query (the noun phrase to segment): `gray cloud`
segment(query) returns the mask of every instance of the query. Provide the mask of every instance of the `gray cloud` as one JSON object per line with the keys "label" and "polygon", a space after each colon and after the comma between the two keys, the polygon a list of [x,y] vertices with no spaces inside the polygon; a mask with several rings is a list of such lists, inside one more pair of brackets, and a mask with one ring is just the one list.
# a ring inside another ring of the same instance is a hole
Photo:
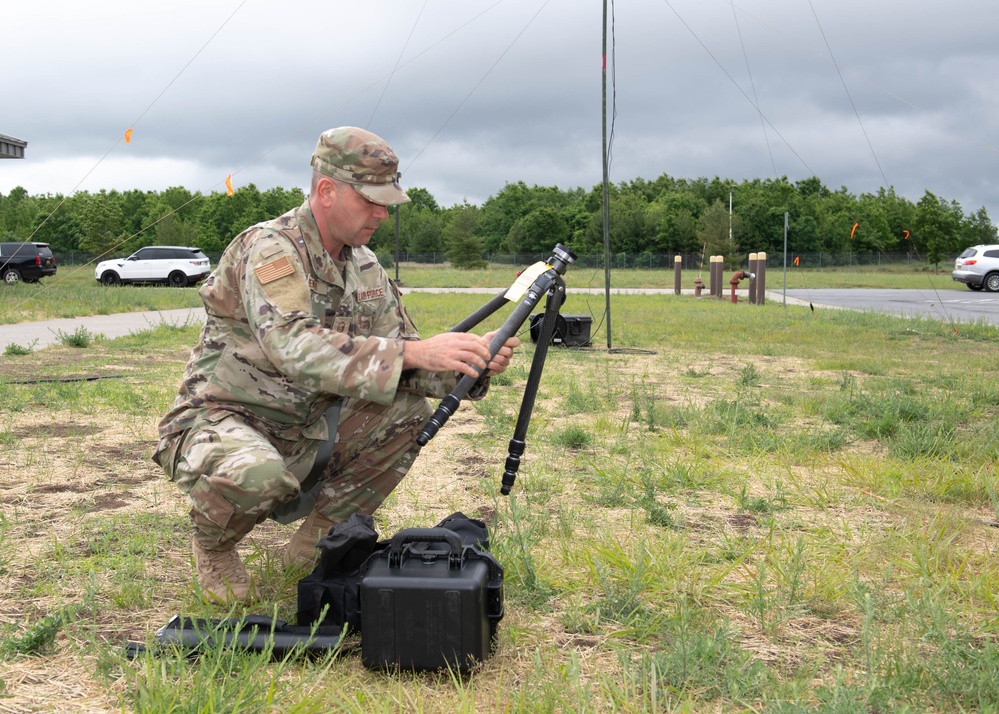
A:
{"label": "gray cloud", "polygon": [[[601,4],[530,0],[404,0],[266,3],[220,4],[167,0],[150,7],[122,0],[98,0],[85,4],[55,0],[5,8],[5,20],[13,29],[0,48],[0,59],[7,72],[0,132],[29,141],[25,160],[0,162],[0,193],[20,184],[35,194],[116,188],[216,190],[231,172],[237,185],[304,187],[316,135],[328,126],[358,124],[384,135],[401,155],[405,184],[427,187],[441,203],[482,202],[508,182],[590,188],[601,182]],[[608,75],[617,88],[611,180],[652,179],[665,172],[677,177],[806,178],[813,172],[829,187],[872,193],[886,181],[914,202],[928,189],[972,211],[983,205],[999,216],[994,167],[999,139],[999,51],[994,47],[999,15],[995,0],[913,3],[908,0],[771,0],[765,4],[723,0],[632,0],[614,5],[614,62]],[[753,105],[754,86],[760,109],[772,125],[763,126]],[[119,141],[128,126],[135,126],[131,145]],[[828,41],[844,78],[829,58]]]}

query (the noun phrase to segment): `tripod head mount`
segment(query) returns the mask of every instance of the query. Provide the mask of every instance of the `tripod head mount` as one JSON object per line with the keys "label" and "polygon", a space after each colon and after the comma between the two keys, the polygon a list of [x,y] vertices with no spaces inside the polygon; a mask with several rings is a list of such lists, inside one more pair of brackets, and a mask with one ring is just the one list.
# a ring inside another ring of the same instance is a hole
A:
{"label": "tripod head mount", "polygon": [[569,265],[573,264],[576,259],[575,253],[560,243],[558,243],[553,250],[552,256],[550,256],[547,262],[556,273],[561,276],[564,275]]}

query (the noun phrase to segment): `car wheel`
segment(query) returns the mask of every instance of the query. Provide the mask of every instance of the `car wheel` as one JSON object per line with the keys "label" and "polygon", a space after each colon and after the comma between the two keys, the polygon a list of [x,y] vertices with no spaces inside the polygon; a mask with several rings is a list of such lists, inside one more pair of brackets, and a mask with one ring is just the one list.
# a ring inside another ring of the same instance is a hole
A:
{"label": "car wheel", "polygon": [[985,289],[989,292],[999,292],[999,272],[993,272],[986,276],[983,282]]}
{"label": "car wheel", "polygon": [[103,273],[101,277],[101,283],[106,286],[111,286],[120,285],[121,281],[119,276],[114,270],[108,270]]}
{"label": "car wheel", "polygon": [[5,284],[12,285],[17,284],[22,279],[18,270],[14,268],[8,268],[3,271],[2,277]]}
{"label": "car wheel", "polygon": [[981,291],[985,285],[981,284],[976,285],[974,284],[968,283],[967,286],[970,290],[977,291]]}
{"label": "car wheel", "polygon": [[170,273],[168,280],[170,286],[175,287],[186,287],[188,284],[187,275],[180,271],[175,271]]}

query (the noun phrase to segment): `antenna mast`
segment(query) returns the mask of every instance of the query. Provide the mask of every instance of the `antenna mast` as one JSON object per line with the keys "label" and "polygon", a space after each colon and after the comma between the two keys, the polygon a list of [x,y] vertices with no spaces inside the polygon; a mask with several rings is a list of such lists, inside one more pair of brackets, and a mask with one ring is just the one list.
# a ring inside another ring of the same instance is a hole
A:
{"label": "antenna mast", "polygon": [[602,187],[603,231],[605,274],[605,305],[607,332],[607,348],[612,349],[611,313],[610,308],[610,262],[609,209],[608,160],[607,127],[607,13],[608,5],[607,0],[603,0],[603,33],[602,56],[602,156],[603,176]]}

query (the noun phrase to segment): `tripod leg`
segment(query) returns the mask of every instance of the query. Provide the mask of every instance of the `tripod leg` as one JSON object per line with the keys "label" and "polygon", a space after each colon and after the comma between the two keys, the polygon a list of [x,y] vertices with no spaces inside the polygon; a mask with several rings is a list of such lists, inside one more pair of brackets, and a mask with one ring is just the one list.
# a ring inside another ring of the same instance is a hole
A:
{"label": "tripod leg", "polygon": [[508,495],[513,487],[520,464],[520,459],[526,448],[526,437],[548,349],[554,335],[558,314],[565,297],[565,285],[560,283],[551,289],[548,295],[544,315],[521,406],[513,436],[510,441],[501,486],[501,494]]}

